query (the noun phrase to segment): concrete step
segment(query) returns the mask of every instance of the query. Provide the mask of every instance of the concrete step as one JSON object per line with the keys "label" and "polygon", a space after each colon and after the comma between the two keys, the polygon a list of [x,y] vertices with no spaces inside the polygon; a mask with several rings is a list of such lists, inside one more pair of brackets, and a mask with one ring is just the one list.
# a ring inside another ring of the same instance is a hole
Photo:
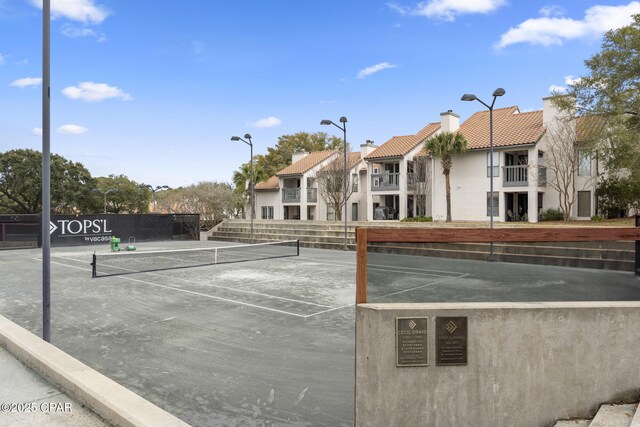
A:
{"label": "concrete step", "polygon": [[630,427],[640,427],[640,405],[636,410],[635,414],[632,420]]}
{"label": "concrete step", "polygon": [[591,420],[587,419],[578,419],[574,420],[561,420],[556,422],[553,427],[589,427],[591,422]]}
{"label": "concrete step", "polygon": [[639,404],[635,403],[633,404],[610,404],[602,405],[595,416],[590,425],[590,427],[630,427]]}

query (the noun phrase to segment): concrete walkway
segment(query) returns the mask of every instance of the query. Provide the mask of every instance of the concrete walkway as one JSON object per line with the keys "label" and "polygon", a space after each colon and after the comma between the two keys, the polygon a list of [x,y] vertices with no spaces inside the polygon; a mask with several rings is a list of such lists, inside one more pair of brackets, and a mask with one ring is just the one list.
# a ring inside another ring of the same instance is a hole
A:
{"label": "concrete walkway", "polygon": [[183,427],[189,425],[87,366],[4,317],[0,315],[0,425],[5,426],[148,426]]}
{"label": "concrete walkway", "polygon": [[66,395],[19,361],[4,348],[0,348],[0,425],[5,426],[76,426],[81,427],[110,426],[100,417]]}

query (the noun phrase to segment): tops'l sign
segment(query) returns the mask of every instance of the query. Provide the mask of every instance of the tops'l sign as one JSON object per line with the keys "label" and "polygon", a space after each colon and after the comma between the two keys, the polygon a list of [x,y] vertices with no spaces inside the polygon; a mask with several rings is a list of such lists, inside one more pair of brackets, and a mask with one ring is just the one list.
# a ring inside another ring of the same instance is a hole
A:
{"label": "tops'l sign", "polygon": [[107,219],[59,219],[50,223],[50,234],[52,234],[58,230],[59,230],[59,237],[84,236],[110,235],[112,232],[107,223]]}

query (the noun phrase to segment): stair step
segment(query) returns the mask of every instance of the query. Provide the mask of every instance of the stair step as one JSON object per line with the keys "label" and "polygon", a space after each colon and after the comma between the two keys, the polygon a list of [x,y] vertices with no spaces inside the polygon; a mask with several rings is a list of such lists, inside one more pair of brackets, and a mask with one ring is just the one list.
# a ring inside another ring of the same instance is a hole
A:
{"label": "stair step", "polygon": [[640,407],[639,405],[637,409],[636,407],[636,411],[631,424],[630,427],[640,427]]}
{"label": "stair step", "polygon": [[638,405],[637,403],[633,404],[612,404],[602,405],[591,423],[589,427],[630,427]]}
{"label": "stair step", "polygon": [[573,420],[565,420],[557,421],[554,425],[553,427],[590,427],[591,420],[587,419],[577,419]]}

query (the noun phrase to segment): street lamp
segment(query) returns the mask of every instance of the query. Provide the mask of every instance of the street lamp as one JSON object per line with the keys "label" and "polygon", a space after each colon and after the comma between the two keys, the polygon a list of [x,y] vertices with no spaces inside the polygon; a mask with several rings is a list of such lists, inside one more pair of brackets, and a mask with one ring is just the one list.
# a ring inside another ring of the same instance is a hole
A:
{"label": "street lamp", "polygon": [[170,187],[166,185],[153,187],[154,186],[148,185],[144,185],[144,187],[149,189],[152,193],[153,211],[155,214],[156,206],[156,202],[155,193],[162,190],[169,189]]}
{"label": "street lamp", "polygon": [[320,122],[321,125],[333,125],[342,130],[343,132],[343,139],[344,161],[344,175],[343,179],[344,183],[344,197],[343,195],[344,203],[344,250],[347,251],[348,250],[347,217],[347,195],[348,191],[347,184],[348,186],[347,165],[347,151],[346,128],[347,118],[343,116],[339,118],[339,122],[343,124],[343,126],[338,125],[332,121],[325,119]]}
{"label": "street lamp", "polygon": [[232,136],[230,141],[241,141],[250,146],[250,171],[249,184],[250,198],[249,202],[250,208],[250,240],[253,244],[254,226],[254,209],[255,211],[254,202],[254,189],[253,182],[254,178],[253,159],[253,145],[251,139],[251,135],[247,133],[243,137],[249,140],[248,141],[244,139],[237,136]]}
{"label": "street lamp", "polygon": [[92,191],[98,192],[104,195],[104,208],[103,213],[105,214],[107,213],[106,208],[107,204],[107,200],[106,197],[108,193],[115,192],[119,191],[116,189],[110,189],[104,192],[97,188],[94,188]]}
{"label": "street lamp", "polygon": [[[489,138],[490,144],[490,155],[489,153],[490,161],[490,211],[489,209],[490,217],[490,228],[493,229],[494,211],[494,194],[493,187],[494,183],[493,178],[493,108],[497,97],[503,96],[506,91],[502,88],[498,88],[492,93],[493,99],[491,105],[487,104],[473,94],[464,94],[461,98],[462,101],[477,101],[479,102],[489,109],[490,115],[490,134]],[[494,261],[493,254],[493,242],[490,242],[490,261]]]}

